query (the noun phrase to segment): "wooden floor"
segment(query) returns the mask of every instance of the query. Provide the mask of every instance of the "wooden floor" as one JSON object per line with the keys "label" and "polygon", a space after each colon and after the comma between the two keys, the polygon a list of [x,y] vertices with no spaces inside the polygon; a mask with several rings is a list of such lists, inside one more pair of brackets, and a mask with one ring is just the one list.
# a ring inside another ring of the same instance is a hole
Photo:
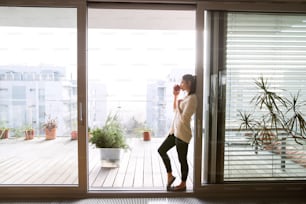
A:
{"label": "wooden floor", "polygon": [[[166,184],[166,171],[163,163],[158,154],[157,150],[162,141],[161,139],[154,139],[150,141],[143,141],[139,138],[129,139],[130,150],[124,151],[122,154],[122,158],[118,168],[113,168],[101,167],[101,162],[99,158],[99,152],[94,146],[90,146],[90,163],[89,167],[90,167],[89,185],[91,190],[104,188],[103,189],[113,188],[124,189],[163,189]],[[178,184],[180,180],[180,166],[177,157],[176,149],[174,148],[169,151],[172,162],[173,173],[177,176],[177,180],[175,184]],[[192,178],[193,168],[191,156],[192,156],[192,149],[190,149],[188,155],[188,159],[190,171],[187,182],[188,187],[192,189]]]}
{"label": "wooden floor", "polygon": [[[0,140],[0,185],[42,185],[77,185],[78,181],[77,170],[78,166],[77,161],[77,141],[58,137],[57,139],[48,141],[43,138],[36,138],[32,140],[14,139],[8,139]],[[166,177],[165,168],[157,152],[158,147],[163,140],[156,138],[148,142],[143,141],[139,138],[128,139],[130,149],[122,153],[122,158],[119,167],[115,168],[109,168],[101,167],[101,163],[98,150],[93,145],[89,145],[89,182],[90,190],[113,189],[135,189],[139,190],[144,189],[165,189]],[[180,166],[177,158],[177,154],[175,148],[168,152],[172,160],[173,172],[177,177],[175,184],[178,184],[180,180]],[[189,189],[192,189],[193,167],[192,161],[193,150],[190,148],[188,155],[189,169],[190,167],[187,183]]]}

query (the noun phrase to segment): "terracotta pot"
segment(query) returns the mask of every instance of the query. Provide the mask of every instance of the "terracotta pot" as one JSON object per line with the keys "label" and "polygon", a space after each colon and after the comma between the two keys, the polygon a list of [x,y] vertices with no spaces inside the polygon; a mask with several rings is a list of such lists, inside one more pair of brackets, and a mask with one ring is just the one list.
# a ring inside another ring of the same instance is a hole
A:
{"label": "terracotta pot", "polygon": [[35,132],[34,130],[26,130],[25,133],[25,140],[30,140],[34,138]]}
{"label": "terracotta pot", "polygon": [[75,140],[78,139],[78,132],[76,131],[71,131],[71,140]]}
{"label": "terracotta pot", "polygon": [[260,136],[259,139],[264,145],[270,145],[275,141],[276,137],[274,133],[270,132],[262,132],[258,135]]}
{"label": "terracotta pot", "polygon": [[151,135],[149,131],[144,131],[143,134],[143,140],[146,141],[150,141],[151,139]]}
{"label": "terracotta pot", "polygon": [[46,140],[52,140],[56,138],[56,130],[58,129],[54,128],[50,129],[50,131],[47,127],[45,130],[46,138]]}
{"label": "terracotta pot", "polygon": [[7,129],[5,130],[0,130],[0,139],[7,139],[8,138],[9,130]]}

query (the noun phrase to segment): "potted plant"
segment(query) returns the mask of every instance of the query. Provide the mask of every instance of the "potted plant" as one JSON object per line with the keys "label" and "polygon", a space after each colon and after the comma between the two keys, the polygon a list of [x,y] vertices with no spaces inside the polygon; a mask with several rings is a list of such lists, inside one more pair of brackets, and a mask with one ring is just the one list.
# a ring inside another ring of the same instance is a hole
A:
{"label": "potted plant", "polygon": [[145,123],[147,122],[141,122],[143,123],[139,123],[140,129],[139,127],[139,131],[142,136],[143,141],[150,141],[151,139],[152,129],[148,127],[149,126]]}
{"label": "potted plant", "polygon": [[[71,140],[77,140],[78,138],[78,131],[76,130],[72,130],[70,134],[71,136]],[[90,140],[91,136],[92,136],[90,127],[88,127],[88,137]]]}
{"label": "potted plant", "polygon": [[71,134],[71,140],[75,140],[78,139],[78,131],[76,130],[72,130],[70,134]]}
{"label": "potted plant", "polygon": [[43,125],[44,131],[45,129],[46,140],[51,140],[56,138],[56,131],[58,126],[57,124],[57,120],[55,118],[51,118],[51,117],[49,114],[48,117],[46,121]]}
{"label": "potted plant", "polygon": [[145,126],[142,131],[143,139],[145,141],[150,141],[151,140],[152,130],[153,129],[146,127],[148,126]]}
{"label": "potted plant", "polygon": [[33,127],[31,126],[33,125],[26,125],[23,129],[25,137],[25,140],[29,140],[33,139],[35,135],[35,131]]}
{"label": "potted plant", "polygon": [[72,123],[72,130],[70,134],[71,134],[71,140],[75,140],[78,139],[77,123],[77,122],[75,119]]}
{"label": "potted plant", "polygon": [[118,116],[118,114],[109,114],[106,119],[105,123],[102,127],[98,127],[91,129],[92,138],[91,136],[90,141],[93,145],[94,143],[97,149],[98,147],[100,151],[100,158],[102,161],[105,160],[113,162],[117,162],[120,160],[121,150],[127,148],[127,146],[124,135],[122,126],[121,125]]}
{"label": "potted plant", "polygon": [[6,123],[2,121],[0,124],[0,139],[7,139],[9,134],[9,129],[6,124]]}
{"label": "potted plant", "polygon": [[299,141],[306,140],[306,122],[300,109],[302,107],[306,105],[305,101],[300,101],[300,94],[298,91],[296,95],[290,94],[291,98],[287,98],[284,93],[281,95],[270,88],[270,85],[264,77],[260,77],[255,83],[259,91],[257,95],[252,98],[251,103],[254,104],[254,113],[250,113],[239,111],[241,123],[240,126],[240,131],[245,131],[249,138],[253,140],[253,145],[255,145],[256,149],[259,147],[275,151],[275,152],[280,153],[281,149],[278,144],[282,143],[283,146],[287,137],[293,138],[298,145],[303,143]]}
{"label": "potted plant", "polygon": [[151,131],[149,130],[144,130],[143,133],[143,140],[146,141],[150,141],[151,139]]}
{"label": "potted plant", "polygon": [[13,137],[18,138],[24,135],[24,129],[22,128],[11,128],[10,131],[11,135],[10,133],[11,137],[13,134]]}
{"label": "potted plant", "polygon": [[140,137],[145,141],[151,141],[152,129],[147,126],[146,122],[139,122],[133,117],[130,121],[129,126],[126,128],[128,129],[130,134],[139,136]]}

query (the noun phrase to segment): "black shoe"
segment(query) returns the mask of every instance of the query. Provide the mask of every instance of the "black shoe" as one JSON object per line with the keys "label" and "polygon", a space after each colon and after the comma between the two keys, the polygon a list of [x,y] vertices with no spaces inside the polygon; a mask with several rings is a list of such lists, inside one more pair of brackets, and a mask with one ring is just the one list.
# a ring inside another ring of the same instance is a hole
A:
{"label": "black shoe", "polygon": [[170,186],[169,191],[176,192],[181,192],[186,191],[186,186],[184,187],[174,186],[176,187],[171,187]]}
{"label": "black shoe", "polygon": [[175,180],[176,178],[177,177],[172,177],[172,179],[167,185],[167,191],[170,191],[171,187],[171,186]]}

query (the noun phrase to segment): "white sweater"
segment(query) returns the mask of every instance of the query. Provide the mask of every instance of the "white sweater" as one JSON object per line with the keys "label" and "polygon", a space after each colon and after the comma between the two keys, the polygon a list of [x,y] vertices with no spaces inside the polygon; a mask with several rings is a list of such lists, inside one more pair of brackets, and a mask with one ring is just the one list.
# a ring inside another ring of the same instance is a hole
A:
{"label": "white sweater", "polygon": [[188,143],[190,142],[192,136],[190,124],[192,115],[195,113],[197,105],[197,99],[195,94],[193,94],[186,96],[180,103],[180,107],[176,108],[174,118],[171,125],[170,132],[169,134],[173,134],[180,139],[185,142]]}

